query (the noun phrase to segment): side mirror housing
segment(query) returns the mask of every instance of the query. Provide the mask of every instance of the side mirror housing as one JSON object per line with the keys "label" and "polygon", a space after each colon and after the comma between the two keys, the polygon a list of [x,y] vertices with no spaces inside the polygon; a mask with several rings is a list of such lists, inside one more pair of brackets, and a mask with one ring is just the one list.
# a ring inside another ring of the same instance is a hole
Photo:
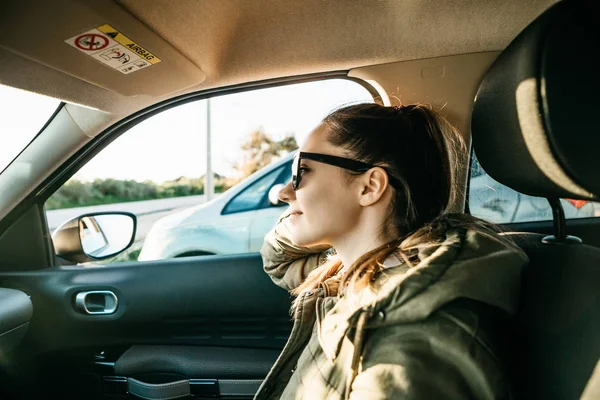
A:
{"label": "side mirror housing", "polygon": [[268,195],[269,201],[273,206],[279,206],[285,204],[285,203],[279,200],[279,192],[286,186],[283,184],[277,184],[270,188]]}
{"label": "side mirror housing", "polygon": [[135,214],[124,212],[100,212],[81,215],[64,223],[53,232],[52,239],[56,255],[71,262],[80,263],[102,260],[116,256],[131,246],[134,242],[137,225],[137,220]]}

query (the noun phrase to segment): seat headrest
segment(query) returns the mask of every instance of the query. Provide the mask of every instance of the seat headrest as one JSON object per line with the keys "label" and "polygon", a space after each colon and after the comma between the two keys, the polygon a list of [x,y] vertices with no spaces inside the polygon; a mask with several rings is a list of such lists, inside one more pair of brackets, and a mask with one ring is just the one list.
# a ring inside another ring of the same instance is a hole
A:
{"label": "seat headrest", "polygon": [[595,56],[600,50],[600,24],[597,20],[597,6],[593,0],[564,0],[550,7],[521,32],[499,56],[485,76],[476,95],[472,117],[472,130],[473,144],[478,160],[489,175],[498,181],[516,190],[533,196],[595,200],[600,196],[600,73],[595,68]]}

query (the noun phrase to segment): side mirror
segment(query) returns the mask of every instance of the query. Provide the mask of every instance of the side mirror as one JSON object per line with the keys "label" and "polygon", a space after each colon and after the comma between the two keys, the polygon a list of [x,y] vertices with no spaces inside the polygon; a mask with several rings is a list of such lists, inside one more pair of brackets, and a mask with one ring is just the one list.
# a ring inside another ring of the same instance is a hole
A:
{"label": "side mirror", "polygon": [[80,263],[106,259],[115,256],[131,246],[135,238],[137,221],[135,215],[127,212],[102,212],[81,215],[64,223],[53,232],[52,237],[56,255],[69,261]]}
{"label": "side mirror", "polygon": [[279,206],[285,204],[285,203],[279,200],[279,192],[286,186],[283,184],[276,184],[269,190],[268,197],[271,204],[275,206]]}

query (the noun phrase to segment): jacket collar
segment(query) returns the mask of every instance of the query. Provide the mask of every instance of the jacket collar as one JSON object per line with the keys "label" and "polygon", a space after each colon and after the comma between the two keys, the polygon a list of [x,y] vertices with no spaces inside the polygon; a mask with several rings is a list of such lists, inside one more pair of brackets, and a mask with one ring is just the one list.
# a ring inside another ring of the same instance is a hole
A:
{"label": "jacket collar", "polygon": [[352,294],[336,299],[325,299],[317,304],[318,337],[325,354],[330,360],[334,360],[339,352],[343,338],[356,323],[361,313],[368,313],[370,317],[367,327],[372,328],[378,326],[412,322],[424,319],[443,305],[459,297],[465,297],[484,302],[501,308],[512,314],[516,310],[520,280],[520,272],[527,259],[523,252],[515,247],[510,247],[493,237],[485,235],[479,232],[453,228],[448,230],[442,242],[423,244],[418,250],[419,263],[411,268],[405,265],[400,265],[384,270],[370,288],[362,290],[360,294]]}

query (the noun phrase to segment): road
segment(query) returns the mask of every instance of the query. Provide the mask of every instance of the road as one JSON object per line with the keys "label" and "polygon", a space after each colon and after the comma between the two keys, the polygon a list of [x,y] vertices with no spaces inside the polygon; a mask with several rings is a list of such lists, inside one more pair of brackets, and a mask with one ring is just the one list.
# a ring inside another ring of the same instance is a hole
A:
{"label": "road", "polygon": [[136,237],[135,242],[143,240],[155,221],[168,214],[193,206],[204,203],[206,199],[204,195],[152,200],[84,207],[55,210],[47,211],[48,224],[51,232],[63,223],[71,219],[87,213],[110,211],[124,211],[133,213],[137,216],[138,222]]}

